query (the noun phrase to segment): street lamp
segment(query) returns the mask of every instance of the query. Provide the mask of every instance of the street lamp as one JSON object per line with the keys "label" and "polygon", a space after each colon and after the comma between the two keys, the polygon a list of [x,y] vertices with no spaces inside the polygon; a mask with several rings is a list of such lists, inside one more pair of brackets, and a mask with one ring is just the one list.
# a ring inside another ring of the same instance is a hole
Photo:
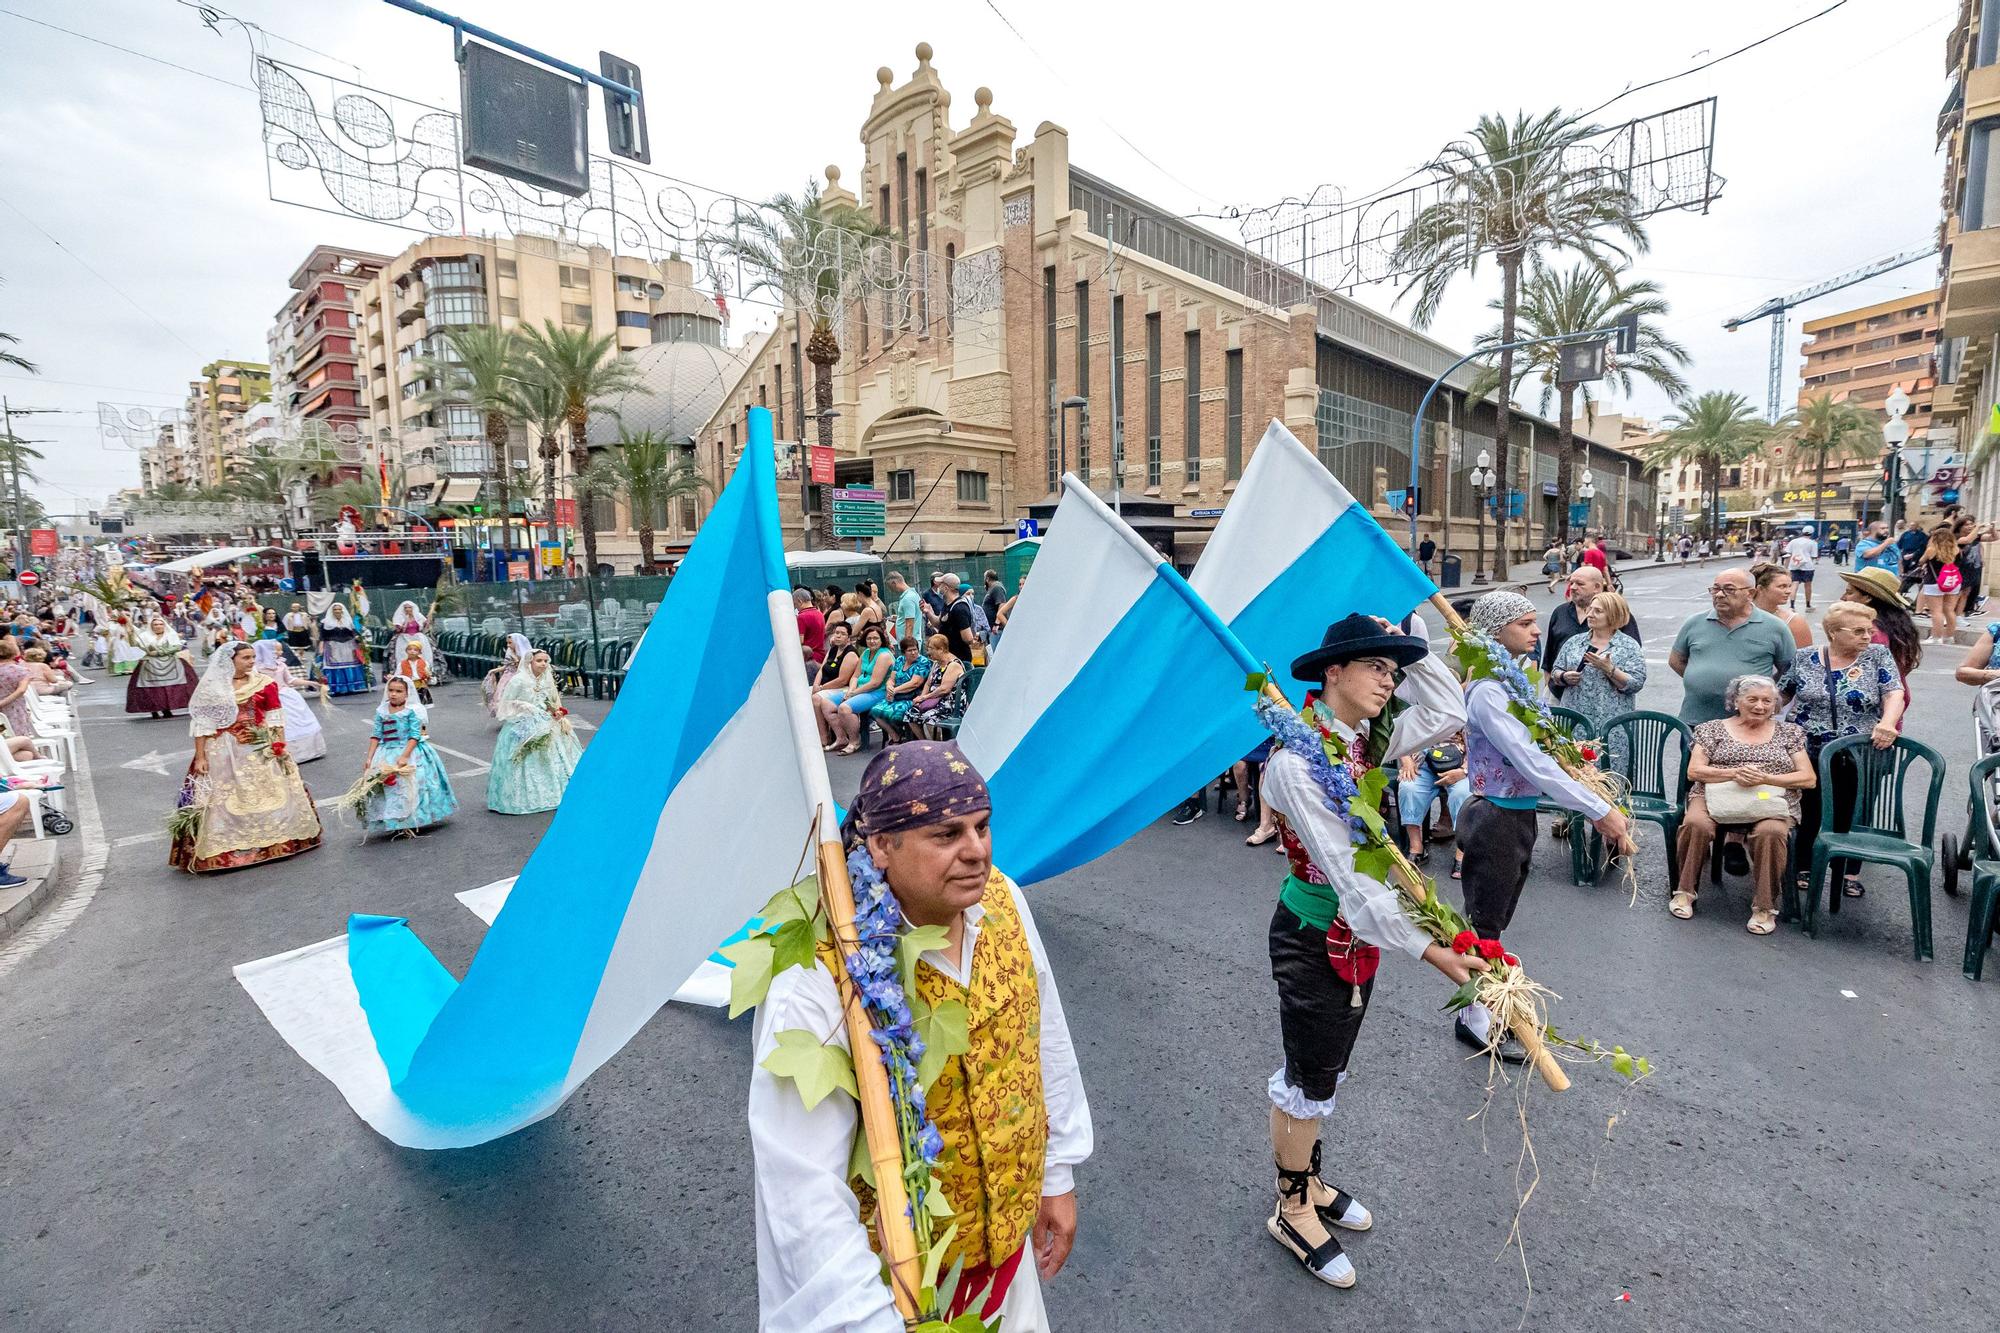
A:
{"label": "street lamp", "polygon": [[[1068,472],[1067,431],[1068,412],[1073,409],[1087,409],[1088,401],[1084,397],[1072,395],[1061,400],[1059,407],[1060,466],[1058,474],[1058,485],[1060,485],[1060,477]],[[1083,480],[1087,485],[1089,480],[1087,464],[1084,468]]]}
{"label": "street lamp", "polygon": [[1595,497],[1594,479],[1591,471],[1586,467],[1581,474],[1577,497],[1586,509],[1583,524],[1583,536],[1588,537],[1590,530],[1590,508]]}
{"label": "street lamp", "polygon": [[1664,562],[1666,558],[1667,534],[1667,524],[1669,512],[1669,503],[1663,499],[1660,503],[1660,508],[1656,549],[1656,562]]}
{"label": "street lamp", "polygon": [[1469,478],[1475,496],[1477,525],[1474,585],[1483,584],[1489,581],[1484,565],[1484,526],[1487,502],[1498,479],[1490,465],[1491,459],[1488,451],[1480,450]]}

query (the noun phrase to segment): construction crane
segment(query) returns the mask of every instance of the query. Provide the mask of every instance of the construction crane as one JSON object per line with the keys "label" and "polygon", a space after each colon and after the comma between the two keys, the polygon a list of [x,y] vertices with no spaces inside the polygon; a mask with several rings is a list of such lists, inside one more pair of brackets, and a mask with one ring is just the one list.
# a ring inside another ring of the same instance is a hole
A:
{"label": "construction crane", "polygon": [[1780,415],[1788,311],[1811,300],[1857,284],[1936,254],[1938,249],[1934,242],[1923,247],[1904,251],[1872,262],[1860,268],[1812,285],[1788,295],[1771,298],[1744,315],[1724,322],[1723,328],[1730,331],[1767,317],[1771,319],[1771,340],[1767,396],[1767,414],[1770,421],[1776,422]]}

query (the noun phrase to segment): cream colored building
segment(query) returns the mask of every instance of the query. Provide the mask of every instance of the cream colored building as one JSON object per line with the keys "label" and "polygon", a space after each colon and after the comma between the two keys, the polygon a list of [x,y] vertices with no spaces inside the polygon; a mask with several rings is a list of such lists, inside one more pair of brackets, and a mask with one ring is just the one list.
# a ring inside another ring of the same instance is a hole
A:
{"label": "cream colored building", "polygon": [[1994,136],[2000,125],[2000,18],[1993,5],[1962,0],[1946,36],[1947,95],[1938,121],[1938,137],[1946,155],[1941,226],[1941,331],[1931,424],[1921,439],[1913,434],[1911,445],[1931,447],[1934,457],[1950,453],[1953,465],[1970,472],[1961,499],[1987,520],[2000,513],[2000,469],[1991,422],[2000,393],[2000,158]]}
{"label": "cream colored building", "polygon": [[[1133,524],[1184,565],[1193,560],[1210,522],[1191,513],[1224,505],[1269,420],[1279,418],[1396,532],[1388,492],[1409,487],[1412,419],[1425,389],[1457,352],[1347,298],[1280,273],[1300,300],[1282,308],[1256,298],[1272,275],[1252,273],[1241,247],[1072,164],[1068,131],[1044,121],[1024,140],[982,87],[969,120],[958,122],[928,45],[918,45],[916,69],[901,83],[884,67],[860,130],[865,159],[851,190],[839,168],[827,168],[826,199],[858,205],[894,228],[903,285],[848,301],[837,331],[843,352],[833,378],[836,483],[884,489],[896,554],[920,562],[932,553],[996,553],[1031,509],[1052,505],[1065,467],[1100,491],[1164,507]],[[719,486],[740,450],[745,409],[769,405],[783,443],[817,438],[807,399],[813,369],[802,354],[810,322],[791,312],[760,345],[699,437],[698,461]],[[1466,402],[1467,368],[1433,401],[1418,461],[1421,529],[1471,561],[1478,513],[1467,476],[1493,429],[1491,406]],[[1511,484],[1525,518],[1508,524],[1514,560],[1536,557],[1554,512],[1555,430],[1546,421],[1516,416]],[[1646,468],[1620,452],[1592,444],[1599,500],[1592,520],[1629,545],[1653,530],[1654,506]],[[789,545],[803,541],[798,484],[779,485]],[[824,522],[823,487],[812,486],[806,501]]]}
{"label": "cream colored building", "polygon": [[231,462],[247,448],[245,417],[252,405],[269,399],[271,386],[270,372],[267,364],[224,360],[203,366],[201,378],[190,382],[184,409],[187,426],[186,438],[179,443],[185,458],[177,477],[170,466],[168,480],[184,479],[184,485],[218,487],[228,478]]}
{"label": "cream colored building", "polygon": [[[1941,326],[1939,289],[1935,288],[1805,321],[1800,409],[1822,394],[1853,405],[1886,422],[1882,404],[1893,390],[1902,389],[1912,402],[1905,418],[1914,439],[1925,439],[1931,426],[1937,343]],[[1881,443],[1878,438],[1868,454],[1845,460],[1829,459],[1822,479],[1812,457],[1781,445],[1773,451],[1783,465],[1782,486],[1772,501],[1801,519],[1813,516],[1817,489],[1826,519],[1841,522],[1880,517],[1884,502],[1881,474]]]}
{"label": "cream colored building", "polygon": [[[692,269],[678,258],[659,263],[537,236],[429,238],[418,242],[383,264],[357,295],[369,435],[392,448],[392,463],[403,466],[411,504],[469,502],[480,490],[477,480],[491,475],[492,461],[480,412],[464,406],[423,409],[418,401],[429,386],[411,367],[416,357],[448,355],[445,329],[463,325],[557,326],[614,336],[621,352],[646,348],[674,333],[697,303],[720,324],[720,311],[692,291]],[[509,443],[509,463],[516,468],[540,468],[525,432],[517,426]]]}

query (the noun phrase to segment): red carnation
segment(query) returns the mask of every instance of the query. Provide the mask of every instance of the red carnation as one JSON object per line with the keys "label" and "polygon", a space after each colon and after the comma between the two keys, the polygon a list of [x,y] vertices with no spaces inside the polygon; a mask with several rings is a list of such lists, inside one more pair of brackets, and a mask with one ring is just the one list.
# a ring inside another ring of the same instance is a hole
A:
{"label": "red carnation", "polygon": [[555,715],[559,717],[564,717],[569,714],[569,710],[565,707],[558,706],[555,711]]}
{"label": "red carnation", "polygon": [[1519,961],[1517,957],[1509,953],[1502,953],[1502,959],[1509,967],[1519,967]]}
{"label": "red carnation", "polygon": [[1598,756],[1597,750],[1593,747],[1588,745],[1580,746],[1580,753],[1582,758],[1586,761],[1594,762]]}
{"label": "red carnation", "polygon": [[287,747],[285,741],[280,740],[272,742],[270,749],[273,755],[279,757],[283,757],[287,752]]}
{"label": "red carnation", "polygon": [[1492,939],[1479,939],[1476,944],[1477,951],[1481,957],[1487,960],[1496,960],[1504,957],[1504,951],[1499,941]]}
{"label": "red carnation", "polygon": [[1454,938],[1451,946],[1454,952],[1461,954],[1465,954],[1471,951],[1478,943],[1478,938],[1472,930],[1465,930],[1458,933]]}
{"label": "red carnation", "polygon": [[395,774],[392,772],[386,775],[383,782],[384,788],[396,785],[397,779]]}

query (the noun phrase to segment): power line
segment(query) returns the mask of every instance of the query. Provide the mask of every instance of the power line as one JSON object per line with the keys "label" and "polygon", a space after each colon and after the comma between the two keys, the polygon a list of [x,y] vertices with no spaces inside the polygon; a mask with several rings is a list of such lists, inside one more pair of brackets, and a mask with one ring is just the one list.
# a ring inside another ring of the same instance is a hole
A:
{"label": "power line", "polygon": [[0,8],[0,14],[18,19],[126,54],[233,88],[254,93],[258,91],[252,86],[224,78],[112,42],[35,18],[9,9]]}
{"label": "power line", "polygon": [[13,380],[27,383],[63,385],[73,387],[87,387],[133,393],[168,399],[173,402],[179,401],[156,389],[121,385],[58,379],[39,375],[35,376],[0,374],[0,380]]}
{"label": "power line", "polygon": [[4,196],[0,196],[0,203],[18,216],[59,250],[76,262],[172,338],[198,357],[200,353],[190,343],[144,307],[139,302],[42,227]]}
{"label": "power line", "polygon": [[1631,87],[1580,114],[1577,119],[1586,119],[1612,104],[1636,93],[1684,78],[1713,67],[1765,44],[1806,25],[1846,5],[1849,0],[1835,0],[1824,8],[1793,23],[1724,54],[1680,72]]}

